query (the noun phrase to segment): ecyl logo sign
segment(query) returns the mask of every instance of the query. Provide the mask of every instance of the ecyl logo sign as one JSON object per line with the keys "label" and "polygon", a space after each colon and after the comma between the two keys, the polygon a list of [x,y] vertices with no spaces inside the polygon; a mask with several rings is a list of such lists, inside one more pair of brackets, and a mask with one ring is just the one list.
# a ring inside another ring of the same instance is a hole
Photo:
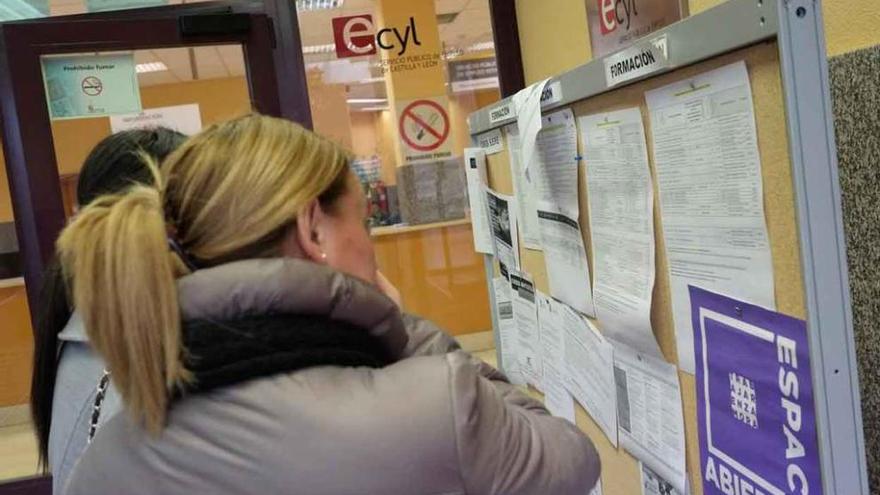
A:
{"label": "ecyl logo sign", "polygon": [[609,34],[617,29],[622,24],[628,32],[634,17],[638,16],[638,13],[636,0],[597,0],[599,8],[600,18],[600,28],[603,35]]}
{"label": "ecyl logo sign", "polygon": [[396,27],[384,28],[376,32],[371,15],[367,14],[336,18],[332,19],[337,57],[342,58],[377,54],[377,47],[384,50],[395,51],[397,56],[403,56],[411,44],[421,46],[416,27],[415,19],[411,16],[407,25],[402,28]]}

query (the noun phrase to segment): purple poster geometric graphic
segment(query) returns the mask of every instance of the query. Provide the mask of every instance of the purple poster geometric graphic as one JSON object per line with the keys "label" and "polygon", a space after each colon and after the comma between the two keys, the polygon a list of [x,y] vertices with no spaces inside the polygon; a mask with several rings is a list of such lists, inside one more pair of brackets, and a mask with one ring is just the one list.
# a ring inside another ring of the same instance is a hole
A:
{"label": "purple poster geometric graphic", "polygon": [[822,491],[806,325],[804,321],[689,285],[694,333],[698,424],[703,485],[705,495],[821,495]]}

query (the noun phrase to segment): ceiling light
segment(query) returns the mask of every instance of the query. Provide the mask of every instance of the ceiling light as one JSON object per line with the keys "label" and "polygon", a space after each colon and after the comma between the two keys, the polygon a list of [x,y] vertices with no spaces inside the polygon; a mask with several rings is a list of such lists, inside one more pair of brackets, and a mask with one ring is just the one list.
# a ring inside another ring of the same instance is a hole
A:
{"label": "ceiling light", "polygon": [[373,106],[369,107],[357,107],[353,110],[355,111],[362,112],[373,112],[388,111],[390,107],[386,106]]}
{"label": "ceiling light", "polygon": [[378,77],[373,77],[357,81],[358,84],[370,84],[384,82],[387,80],[385,78],[381,76],[376,76]]}
{"label": "ceiling light", "polygon": [[166,71],[168,70],[167,66],[161,62],[150,62],[148,63],[136,64],[136,73],[146,73]]}
{"label": "ceiling light", "polygon": [[322,54],[331,53],[335,51],[335,44],[331,43],[330,44],[316,45],[312,45],[303,47],[303,54],[307,55],[318,54]]}
{"label": "ceiling light", "polygon": [[296,0],[296,7],[298,12],[306,12],[322,10],[327,10],[339,8],[343,6],[344,0]]}
{"label": "ceiling light", "polygon": [[490,50],[494,50],[496,44],[492,41],[485,42],[475,43],[467,47],[466,51],[471,52],[483,51]]}
{"label": "ceiling light", "polygon": [[346,100],[350,104],[387,104],[388,102],[387,98],[350,98]]}

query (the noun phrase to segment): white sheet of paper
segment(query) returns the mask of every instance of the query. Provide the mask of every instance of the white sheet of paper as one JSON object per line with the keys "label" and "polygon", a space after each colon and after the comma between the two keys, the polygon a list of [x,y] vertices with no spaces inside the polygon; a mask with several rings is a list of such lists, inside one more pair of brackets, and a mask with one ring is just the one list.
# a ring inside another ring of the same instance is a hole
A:
{"label": "white sheet of paper", "polygon": [[693,284],[771,309],[775,308],[773,269],[763,206],[763,188],[752,97],[747,69],[744,62],[738,62],[646,93],[651,119],[654,161],[659,185],[660,203],[672,294],[673,315],[680,367],[690,373],[694,372],[693,333],[687,284]]}
{"label": "white sheet of paper", "polygon": [[503,142],[501,129],[499,128],[480,134],[476,138],[477,142],[480,148],[488,155],[496,154],[504,150],[504,142]]}
{"label": "white sheet of paper", "polygon": [[640,462],[641,483],[642,489],[642,495],[682,495],[687,493],[687,491],[683,492],[678,490],[669,482],[663,478],[644,463]]}
{"label": "white sheet of paper", "polygon": [[552,296],[570,305],[584,314],[595,316],[596,312],[593,300],[589,269],[583,239],[578,222],[562,213],[538,210],[538,224],[540,229],[550,290]]}
{"label": "white sheet of paper", "polygon": [[517,115],[517,126],[520,131],[521,143],[521,153],[523,164],[523,170],[527,171],[532,163],[536,160],[536,140],[542,125],[540,98],[549,79],[545,79],[519,91],[512,98]]}
{"label": "white sheet of paper", "polygon": [[555,416],[562,417],[575,424],[575,413],[574,400],[566,387],[565,368],[564,330],[561,311],[564,304],[554,300],[537,290],[536,295],[536,302],[540,330],[541,356],[543,367],[543,389],[545,396],[545,406]]}
{"label": "white sheet of paper", "polygon": [[519,269],[520,265],[517,228],[516,206],[512,197],[496,193],[490,189],[484,188],[487,201],[488,224],[492,232],[494,254],[500,265],[502,275],[507,278],[510,271]]}
{"label": "white sheet of paper", "polygon": [[484,151],[478,148],[465,148],[464,152],[466,176],[470,209],[471,224],[475,251],[487,254],[494,254],[492,234],[488,221],[488,215],[486,211],[486,196],[483,192],[487,184],[486,157]]}
{"label": "white sheet of paper", "polygon": [[617,407],[616,388],[614,374],[614,347],[586,319],[566,305],[562,305],[561,312],[564,330],[565,372],[567,388],[577,402],[583,406],[614,446],[618,446]]}
{"label": "white sheet of paper", "polygon": [[684,492],[686,483],[685,454],[685,438],[680,386],[676,366],[659,359],[638,352],[619,342],[614,342],[614,373],[617,392],[618,423],[620,444],[628,451],[673,485],[677,490]]}
{"label": "white sheet of paper", "polygon": [[200,108],[198,104],[186,104],[182,105],[145,109],[138,113],[115,115],[110,116],[111,132],[115,133],[127,130],[138,129],[146,129],[160,127],[165,127],[182,133],[186,135],[194,135],[201,131],[202,127]]}
{"label": "white sheet of paper", "polygon": [[577,220],[579,215],[578,200],[578,172],[577,127],[572,108],[565,108],[542,117],[543,125],[536,142],[537,150],[537,160],[534,167],[525,173],[526,179],[531,182],[539,210],[561,212]]}
{"label": "white sheet of paper", "polygon": [[655,249],[653,219],[653,188],[649,166],[642,116],[638,107],[613,112],[580,117],[578,121],[584,145],[584,158],[586,163],[592,247],[594,259],[594,298],[598,320],[603,331],[610,338],[621,341],[641,351],[663,357],[652,330],[650,318],[652,295],[655,278]]}
{"label": "white sheet of paper", "polygon": [[595,486],[591,491],[589,495],[601,495],[603,494],[602,490],[602,486],[601,477],[597,482]]}
{"label": "white sheet of paper", "polygon": [[523,246],[528,249],[542,250],[540,232],[538,225],[536,201],[533,186],[526,180],[522,166],[519,134],[516,124],[510,124],[504,129],[507,138],[509,158],[514,195],[517,199],[518,217]]}
{"label": "white sheet of paper", "polygon": [[495,299],[494,311],[498,322],[498,337],[500,345],[501,368],[513,384],[520,385],[525,384],[525,380],[518,367],[517,348],[517,332],[510,291],[509,281],[503,277],[496,277],[492,280]]}
{"label": "white sheet of paper", "polygon": [[517,333],[517,357],[519,368],[525,377],[527,383],[542,391],[542,371],[540,332],[538,321],[534,283],[528,274],[512,270],[510,274],[510,290]]}

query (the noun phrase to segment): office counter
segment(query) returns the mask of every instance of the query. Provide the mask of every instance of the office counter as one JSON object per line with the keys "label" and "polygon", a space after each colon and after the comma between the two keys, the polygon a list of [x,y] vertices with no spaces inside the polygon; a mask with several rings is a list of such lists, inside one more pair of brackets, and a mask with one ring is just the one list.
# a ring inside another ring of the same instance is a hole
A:
{"label": "office counter", "polygon": [[372,232],[379,267],[389,280],[400,290],[405,310],[431,320],[453,335],[466,334],[491,330],[490,310],[482,255],[474,251],[470,220],[465,219],[446,222],[409,226],[375,228]]}

